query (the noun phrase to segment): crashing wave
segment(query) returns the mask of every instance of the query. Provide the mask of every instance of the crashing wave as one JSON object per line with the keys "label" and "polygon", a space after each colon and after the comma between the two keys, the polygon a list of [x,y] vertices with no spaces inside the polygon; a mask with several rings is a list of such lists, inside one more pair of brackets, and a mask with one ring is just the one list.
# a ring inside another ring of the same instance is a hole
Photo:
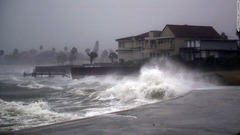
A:
{"label": "crashing wave", "polygon": [[173,98],[184,94],[190,91],[194,87],[192,87],[195,82],[194,81],[190,76],[185,75],[184,76],[182,72],[169,71],[161,69],[158,67],[146,67],[142,69],[139,77],[133,78],[124,79],[118,83],[114,86],[101,93],[98,97],[101,100],[115,99],[120,101],[121,102],[136,102],[134,101],[147,102],[147,103],[152,102]]}
{"label": "crashing wave", "polygon": [[48,88],[59,90],[60,90],[64,89],[61,87],[50,85],[39,84],[39,83],[32,81],[29,81],[22,83],[17,86],[31,89],[35,89]]}
{"label": "crashing wave", "polygon": [[[9,130],[9,129],[16,130],[21,129],[25,127],[32,127],[49,124],[59,122],[71,120],[78,118],[78,117],[79,116],[68,113],[59,113],[52,110],[51,109],[47,102],[41,101],[39,101],[28,104],[21,102],[14,102],[16,101],[8,102],[0,99],[0,106],[1,124],[3,128],[0,127],[0,131]],[[12,126],[4,127],[5,124],[10,125],[12,124]]]}

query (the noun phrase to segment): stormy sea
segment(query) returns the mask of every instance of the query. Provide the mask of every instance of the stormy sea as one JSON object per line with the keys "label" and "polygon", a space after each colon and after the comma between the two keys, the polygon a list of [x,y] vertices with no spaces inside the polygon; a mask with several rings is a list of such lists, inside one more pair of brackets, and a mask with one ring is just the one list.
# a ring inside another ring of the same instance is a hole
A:
{"label": "stormy sea", "polygon": [[80,79],[73,79],[59,76],[51,77],[40,77],[36,78],[30,77],[23,77],[23,72],[31,72],[34,67],[18,66],[0,66],[0,132],[6,132],[45,125],[53,124],[63,122],[99,115],[130,109],[143,105],[176,98],[196,89],[207,87],[211,87],[212,85],[205,82],[204,80],[196,79],[194,73],[174,67],[170,64],[164,67],[154,65],[148,66],[143,66],[140,73],[134,76],[121,76],[117,75],[95,76],[87,76]]}

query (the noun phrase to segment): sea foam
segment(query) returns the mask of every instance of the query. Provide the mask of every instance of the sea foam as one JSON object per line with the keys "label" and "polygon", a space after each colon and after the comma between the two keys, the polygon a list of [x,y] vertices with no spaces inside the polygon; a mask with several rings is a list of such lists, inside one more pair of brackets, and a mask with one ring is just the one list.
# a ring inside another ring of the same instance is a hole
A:
{"label": "sea foam", "polygon": [[[78,118],[78,116],[76,115],[71,114],[67,113],[59,113],[55,111],[51,110],[51,109],[47,102],[42,101],[38,101],[31,103],[28,104],[23,102],[14,102],[16,101],[8,102],[0,99],[0,109],[1,121],[0,125],[1,125],[0,131],[9,130],[16,130],[21,129],[25,127],[32,127],[54,123],[64,121],[66,121]],[[13,126],[4,127],[4,125],[11,125]]]}
{"label": "sea foam", "polygon": [[153,67],[143,67],[139,76],[134,78],[124,78],[115,85],[112,87],[101,93],[98,98],[102,100],[113,99],[119,100],[121,102],[127,102],[129,103],[134,102],[138,102],[149,103],[162,100],[173,98],[184,94],[192,90],[194,86],[197,82],[194,80],[192,76],[188,74],[181,71],[170,71],[169,72],[170,68],[166,69],[162,69],[157,66]]}
{"label": "sea foam", "polygon": [[[36,97],[40,100],[29,98],[30,99],[20,98],[22,102],[16,101],[8,102],[0,99],[0,131],[7,130],[15,130],[30,127],[44,125],[81,118],[104,114],[128,109],[143,105],[165,100],[172,99],[183,95],[195,89],[204,89],[210,85],[205,81],[196,77],[196,72],[192,72],[183,68],[182,67],[171,62],[154,61],[142,67],[139,75],[129,76],[118,76],[113,74],[104,76],[87,76],[78,80],[74,79],[58,77],[50,78],[25,78],[18,76],[8,76],[6,79],[20,87],[28,89],[46,89],[46,96],[39,95]],[[30,93],[25,89],[26,95]]]}

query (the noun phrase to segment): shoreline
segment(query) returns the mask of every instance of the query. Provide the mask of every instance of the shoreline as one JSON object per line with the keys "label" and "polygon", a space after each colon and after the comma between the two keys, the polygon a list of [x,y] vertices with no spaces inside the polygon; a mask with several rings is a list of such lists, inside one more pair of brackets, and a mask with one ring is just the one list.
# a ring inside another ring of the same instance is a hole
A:
{"label": "shoreline", "polygon": [[157,134],[205,134],[209,135],[220,134],[236,134],[240,132],[240,105],[239,107],[240,99],[240,87],[230,87],[214,90],[198,90],[192,91],[183,96],[178,97],[175,99],[168,100],[151,104],[144,105],[139,107],[112,113],[85,118],[61,123],[26,129],[10,132],[2,133],[7,135],[22,134],[36,134],[40,135],[47,134],[51,135],[64,134],[104,134]]}
{"label": "shoreline", "polygon": [[210,81],[215,80],[219,83],[220,86],[224,85],[231,86],[240,86],[240,70],[235,70],[227,71],[229,70],[224,70],[222,71],[204,71],[200,74],[202,74],[201,77],[206,78]]}
{"label": "shoreline", "polygon": [[133,110],[133,109],[146,106],[153,104],[160,103],[160,102],[164,102],[172,100],[175,100],[183,97],[187,95],[193,91],[193,90],[188,92],[183,95],[173,98],[164,100],[162,100],[152,103],[142,105],[127,109],[123,110],[121,110],[113,112],[102,114],[86,117],[76,119],[67,121],[59,122],[60,123],[55,123],[44,125],[39,126],[35,127],[30,127],[17,130],[9,131],[10,132],[5,132],[1,133],[0,131],[0,135],[5,134],[3,135],[10,133],[14,132],[14,133],[19,131],[21,132],[27,130],[32,130],[36,129],[43,128],[51,126],[66,124],[68,124],[81,121],[81,120],[90,119],[95,117],[104,116],[102,117],[106,116],[117,115],[117,113],[122,113]]}

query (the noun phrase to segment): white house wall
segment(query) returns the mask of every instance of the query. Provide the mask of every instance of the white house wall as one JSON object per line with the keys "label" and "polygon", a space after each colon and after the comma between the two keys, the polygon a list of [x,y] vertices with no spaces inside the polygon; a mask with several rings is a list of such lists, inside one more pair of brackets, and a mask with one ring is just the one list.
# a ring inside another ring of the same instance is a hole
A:
{"label": "white house wall", "polygon": [[118,52],[118,56],[119,60],[122,59],[125,61],[142,60],[140,59],[142,59],[141,52],[142,51],[136,50],[132,51],[120,51]]}

